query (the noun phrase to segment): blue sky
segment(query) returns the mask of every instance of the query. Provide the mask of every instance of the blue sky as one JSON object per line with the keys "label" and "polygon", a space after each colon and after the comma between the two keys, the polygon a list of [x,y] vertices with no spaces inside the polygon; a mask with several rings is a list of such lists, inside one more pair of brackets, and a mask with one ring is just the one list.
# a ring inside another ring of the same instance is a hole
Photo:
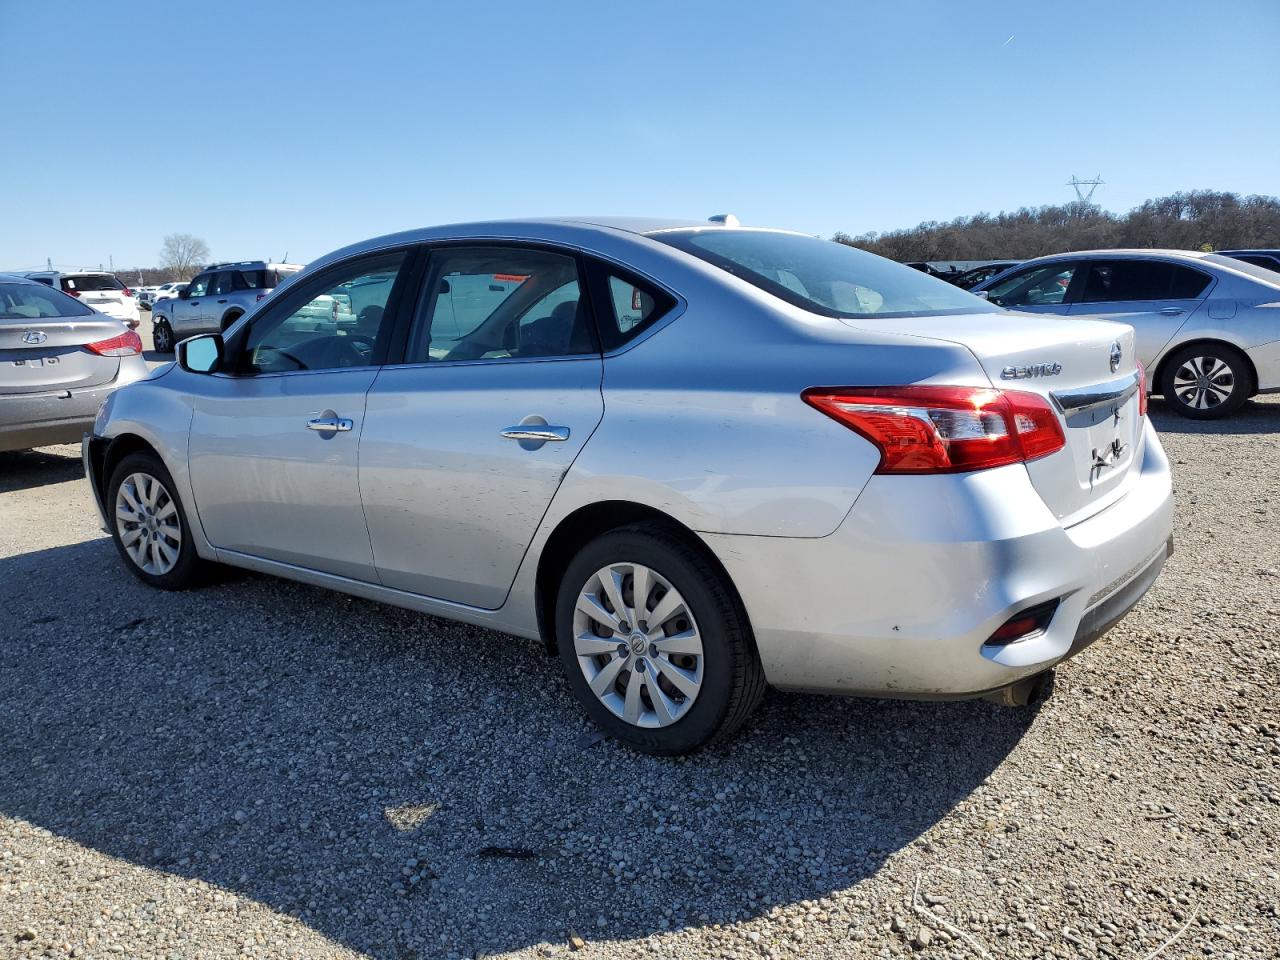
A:
{"label": "blue sky", "polygon": [[587,213],[702,217],[729,210],[749,223],[784,226],[820,234],[882,230],[965,214],[1066,201],[1070,175],[1104,177],[1095,200],[1120,212],[1147,198],[1193,187],[1280,194],[1280,2],[984,3],[924,2],[865,3],[641,2],[245,2],[193,3],[0,0],[0,95],[9,107],[0,149],[0,268],[114,263],[118,269],[155,263],[164,233],[189,232],[205,238],[217,258],[281,257],[304,262],[351,241],[415,225],[510,216]]}

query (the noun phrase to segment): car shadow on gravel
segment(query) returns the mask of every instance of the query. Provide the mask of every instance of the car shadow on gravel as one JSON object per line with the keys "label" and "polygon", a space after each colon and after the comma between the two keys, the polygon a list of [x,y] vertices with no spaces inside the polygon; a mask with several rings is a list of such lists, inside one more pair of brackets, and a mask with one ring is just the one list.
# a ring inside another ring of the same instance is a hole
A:
{"label": "car shadow on gravel", "polygon": [[83,464],[78,455],[69,455],[41,450],[28,450],[12,452],[0,452],[0,493],[10,492],[79,479],[84,476]]}
{"label": "car shadow on gravel", "polygon": [[1149,412],[1153,423],[1159,432],[1190,434],[1245,435],[1250,434],[1280,434],[1280,403],[1273,397],[1255,397],[1233,414],[1218,420],[1195,420],[1186,418],[1174,413],[1169,405],[1161,397],[1151,397],[1149,405]]}
{"label": "car shadow on gravel", "polygon": [[[470,956],[566,940],[573,930],[589,941],[634,941],[666,930],[733,922],[851,887],[932,827],[987,778],[1035,721],[1035,715],[980,703],[906,703],[773,694],[739,737],[691,758],[667,760],[638,755],[599,739],[571,699],[558,664],[524,641],[257,575],[177,595],[148,590],[121,568],[107,539],[0,559],[0,618],[0,811],[138,867],[201,879],[299,918],[317,932],[374,957]],[[47,593],[50,582],[64,583],[56,601]],[[66,570],[86,572],[68,587]]]}

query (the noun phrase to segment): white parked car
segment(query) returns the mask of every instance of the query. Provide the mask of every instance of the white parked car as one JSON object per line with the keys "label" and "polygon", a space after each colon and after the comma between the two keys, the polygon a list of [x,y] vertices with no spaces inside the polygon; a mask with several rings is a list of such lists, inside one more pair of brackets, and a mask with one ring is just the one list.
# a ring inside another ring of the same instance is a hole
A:
{"label": "white parked car", "polygon": [[131,289],[111,273],[102,271],[81,271],[75,272],[39,271],[26,274],[28,278],[52,287],[80,300],[92,309],[126,323],[132,330],[141,324],[138,308]]}
{"label": "white parked car", "polygon": [[186,282],[178,281],[161,284],[156,287],[152,302],[158,300],[176,298],[187,286]]}

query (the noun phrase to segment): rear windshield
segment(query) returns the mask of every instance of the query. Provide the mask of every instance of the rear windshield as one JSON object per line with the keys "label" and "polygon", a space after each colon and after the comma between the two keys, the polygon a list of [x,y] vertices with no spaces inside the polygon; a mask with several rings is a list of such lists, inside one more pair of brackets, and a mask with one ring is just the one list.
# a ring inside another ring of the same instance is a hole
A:
{"label": "rear windshield", "polygon": [[61,285],[63,290],[88,291],[116,291],[125,289],[124,284],[115,277],[110,275],[78,275],[61,277]]}
{"label": "rear windshield", "polygon": [[1245,274],[1274,286],[1280,286],[1280,273],[1255,264],[1229,256],[1216,254],[1209,254],[1202,259],[1229,268]]}
{"label": "rear windshield", "polygon": [[947,282],[848,245],[803,235],[759,230],[728,230],[715,227],[695,230],[665,231],[651,237],[705,260],[787,302],[813,312],[835,317],[902,316],[996,312],[996,307]]}
{"label": "rear windshield", "polygon": [[72,317],[92,315],[93,311],[78,300],[40,284],[0,283],[0,320],[9,320]]}

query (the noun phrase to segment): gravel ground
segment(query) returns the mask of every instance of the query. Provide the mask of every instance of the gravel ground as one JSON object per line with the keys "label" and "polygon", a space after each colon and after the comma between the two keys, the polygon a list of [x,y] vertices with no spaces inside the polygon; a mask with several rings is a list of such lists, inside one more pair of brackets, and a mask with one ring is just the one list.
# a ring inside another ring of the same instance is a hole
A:
{"label": "gravel ground", "polygon": [[691,759],[658,760],[598,740],[572,700],[558,664],[523,641],[269,578],[234,574],[184,595],[150,591],[129,575],[99,529],[73,447],[0,455],[0,957],[472,957],[480,955],[622,957],[1148,957],[1177,935],[1161,956],[1280,957],[1280,639],[1280,402],[1272,398],[1221,424],[1191,425],[1152,407],[1177,471],[1177,550],[1155,590],[1117,630],[1059,671],[1056,695],[1037,711],[1010,711],[983,703],[907,703],[772,695],[740,737]]}

